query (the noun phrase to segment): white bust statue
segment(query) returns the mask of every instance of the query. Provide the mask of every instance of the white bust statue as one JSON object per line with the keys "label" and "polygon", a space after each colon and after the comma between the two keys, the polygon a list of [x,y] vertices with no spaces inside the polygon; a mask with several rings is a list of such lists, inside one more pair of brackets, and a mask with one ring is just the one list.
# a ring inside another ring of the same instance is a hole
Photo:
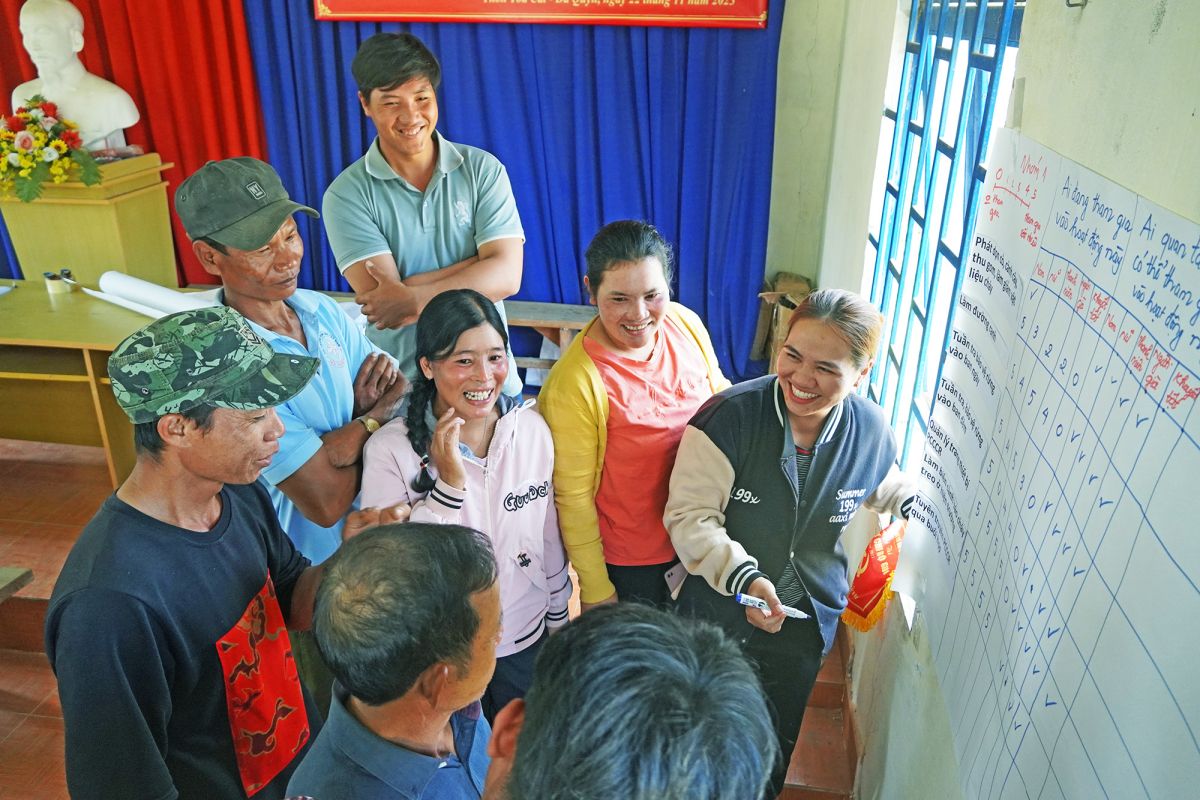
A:
{"label": "white bust statue", "polygon": [[37,68],[38,77],[16,87],[12,94],[12,109],[22,105],[31,97],[39,94],[58,105],[60,116],[76,123],[85,147],[90,150],[125,145],[124,129],[136,123],[141,116],[130,95],[114,83],[86,71],[78,56],[83,47],[83,18],[77,8],[66,0],[29,0],[20,8],[19,23],[24,47]]}

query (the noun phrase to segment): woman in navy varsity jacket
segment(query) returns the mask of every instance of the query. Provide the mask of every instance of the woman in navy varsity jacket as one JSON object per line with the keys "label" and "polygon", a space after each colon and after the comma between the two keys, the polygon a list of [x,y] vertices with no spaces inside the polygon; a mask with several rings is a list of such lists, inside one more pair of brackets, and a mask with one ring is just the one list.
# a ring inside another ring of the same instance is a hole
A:
{"label": "woman in navy varsity jacket", "polygon": [[[856,293],[823,289],[810,295],[791,315],[788,336],[777,357],[777,373],[737,385],[707,400],[690,422],[682,438],[671,479],[664,521],[678,555],[690,574],[680,591],[680,611],[717,622],[740,641],[758,668],[767,699],[775,706],[777,730],[784,759],[772,774],[773,798],[781,789],[807,701],[824,654],[829,650],[848,594],[847,561],[839,537],[860,505],[899,515],[913,494],[911,482],[893,465],[897,447],[880,407],[852,392],[868,376],[884,320],[878,311]],[[769,603],[770,613],[737,605],[732,595],[751,594]],[[782,605],[794,606],[811,615],[809,619],[785,618]]]}

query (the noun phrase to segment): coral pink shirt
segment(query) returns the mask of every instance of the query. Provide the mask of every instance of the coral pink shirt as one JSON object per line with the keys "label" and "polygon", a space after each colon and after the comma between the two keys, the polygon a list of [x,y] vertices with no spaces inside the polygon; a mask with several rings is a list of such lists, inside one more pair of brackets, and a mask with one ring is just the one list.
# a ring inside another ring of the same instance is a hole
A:
{"label": "coral pink shirt", "polygon": [[693,340],[666,315],[648,361],[639,361],[614,354],[593,339],[584,338],[583,346],[595,365],[608,396],[607,443],[599,488],[595,500],[606,563],[622,566],[648,565],[673,561],[676,556],[662,521],[674,459],[686,424],[711,393],[704,358]]}

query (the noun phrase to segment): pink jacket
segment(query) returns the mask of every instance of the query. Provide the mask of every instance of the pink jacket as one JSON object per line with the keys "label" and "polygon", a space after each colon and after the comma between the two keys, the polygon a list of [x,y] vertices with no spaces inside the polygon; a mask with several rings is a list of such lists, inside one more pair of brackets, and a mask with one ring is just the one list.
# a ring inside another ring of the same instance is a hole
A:
{"label": "pink jacket", "polygon": [[553,446],[549,429],[531,401],[512,408],[498,420],[484,464],[463,445],[466,488],[463,492],[439,480],[427,496],[416,493],[410,484],[420,470],[420,460],[409,442],[405,421],[397,417],[371,436],[365,447],[360,507],[409,503],[412,507],[411,521],[466,525],[489,535],[496,555],[504,627],[496,656],[503,657],[520,651],[537,641],[544,627],[556,628],[566,623],[571,587],[552,489]]}

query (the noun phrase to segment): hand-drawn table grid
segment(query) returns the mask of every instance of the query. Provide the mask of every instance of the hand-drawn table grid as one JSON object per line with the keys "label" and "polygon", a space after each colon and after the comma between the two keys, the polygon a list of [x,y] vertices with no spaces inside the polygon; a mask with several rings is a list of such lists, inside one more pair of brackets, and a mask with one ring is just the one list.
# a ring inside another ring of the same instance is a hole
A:
{"label": "hand-drawn table grid", "polygon": [[[1155,493],[1190,483],[1200,493],[1200,457],[1193,411],[1200,388],[1196,370],[1181,365],[1127,308],[1069,260],[1042,247],[1018,320],[1018,345],[976,489],[942,642],[967,638],[942,666],[948,707],[964,710],[955,729],[972,732],[959,751],[963,784],[980,797],[1181,797],[1196,787],[1177,788],[1177,779],[1194,771],[1200,756],[1196,735],[1200,714],[1194,703],[1195,635],[1162,624],[1157,598],[1182,593],[1194,598],[1198,589],[1175,557],[1194,527],[1159,510]],[[1008,571],[993,576],[985,564],[996,564],[1002,547]],[[1052,764],[1090,764],[1090,770],[1056,770]],[[1169,765],[1191,765],[1173,774]],[[1164,661],[1163,652],[1181,655]]]}

